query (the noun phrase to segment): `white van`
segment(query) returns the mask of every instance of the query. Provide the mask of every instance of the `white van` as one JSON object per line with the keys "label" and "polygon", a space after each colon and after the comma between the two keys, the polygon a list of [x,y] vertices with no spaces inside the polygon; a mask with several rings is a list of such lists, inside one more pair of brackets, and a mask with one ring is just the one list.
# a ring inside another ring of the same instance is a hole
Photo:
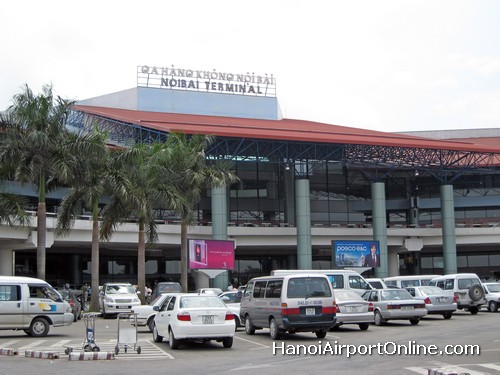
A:
{"label": "white van", "polygon": [[336,306],[333,289],[326,275],[318,274],[303,274],[298,275],[269,276],[253,278],[247,284],[240,303],[240,321],[244,322],[245,330],[248,335],[253,335],[255,330],[269,327],[270,335],[273,340],[279,339],[281,332],[314,332],[318,338],[324,338],[329,330],[336,325]]}
{"label": "white van", "polygon": [[474,315],[478,313],[482,305],[485,305],[487,302],[485,298],[485,291],[478,276],[473,273],[460,273],[456,274],[451,274],[438,277],[429,282],[429,286],[436,286],[454,295],[454,300],[457,304],[457,308],[467,310]]}
{"label": "white van", "polygon": [[407,287],[422,286],[427,286],[432,279],[442,276],[440,275],[405,275],[403,276],[396,276],[388,277],[383,279],[385,283],[389,287],[395,287],[403,289]]}
{"label": "white van", "polygon": [[323,274],[327,275],[331,283],[334,290],[337,289],[352,290],[361,296],[368,290],[375,289],[359,273],[353,270],[339,269],[335,269],[331,270],[275,270],[271,271],[271,275],[285,275],[306,273]]}
{"label": "white van", "polygon": [[53,287],[46,282],[40,279],[26,277],[6,276],[0,276],[0,330],[22,330],[30,336],[39,337],[43,337],[47,335],[49,331],[50,325],[57,326],[67,326],[71,325],[74,319],[71,306],[60,295]]}

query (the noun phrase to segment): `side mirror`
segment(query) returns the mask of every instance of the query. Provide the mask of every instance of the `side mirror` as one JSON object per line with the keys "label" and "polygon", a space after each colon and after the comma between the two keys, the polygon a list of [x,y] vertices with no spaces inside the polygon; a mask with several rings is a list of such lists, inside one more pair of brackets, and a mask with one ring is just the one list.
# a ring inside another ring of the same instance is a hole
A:
{"label": "side mirror", "polygon": [[137,295],[140,295],[141,293],[138,289],[136,292]]}
{"label": "side mirror", "polygon": [[226,302],[231,300],[230,299],[230,298],[226,296],[222,296],[224,297],[221,297],[222,301]]}
{"label": "side mirror", "polygon": [[160,307],[158,306],[153,306],[153,310],[155,311],[159,311],[160,309]]}

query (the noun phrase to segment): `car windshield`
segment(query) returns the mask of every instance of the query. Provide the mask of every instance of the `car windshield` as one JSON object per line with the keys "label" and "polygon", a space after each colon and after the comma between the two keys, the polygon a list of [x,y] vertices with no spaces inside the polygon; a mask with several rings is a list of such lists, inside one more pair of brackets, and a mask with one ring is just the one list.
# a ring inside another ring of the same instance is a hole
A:
{"label": "car windshield", "polygon": [[136,294],[135,290],[132,285],[108,285],[106,289],[106,293],[109,294]]}
{"label": "car windshield", "polygon": [[421,287],[420,290],[423,295],[436,295],[443,294],[443,290],[441,288],[430,286],[423,286],[425,287]]}
{"label": "car windshield", "polygon": [[364,299],[356,293],[348,290],[336,290],[335,293],[335,299],[339,301],[348,301],[346,300],[353,301],[364,301]]}
{"label": "car windshield", "polygon": [[180,286],[181,285],[176,283],[168,284],[161,284],[161,282],[158,286],[158,293],[171,292],[182,292],[182,287]]}
{"label": "car windshield", "polygon": [[413,299],[413,298],[409,293],[408,291],[400,289],[389,289],[385,290],[381,290],[381,300],[396,300]]}
{"label": "car windshield", "polygon": [[185,296],[181,297],[180,302],[180,308],[195,308],[216,307],[225,307],[224,303],[221,299],[216,296],[200,296]]}
{"label": "car windshield", "polygon": [[500,283],[496,284],[493,284],[487,285],[488,291],[491,292],[495,293],[500,292]]}
{"label": "car windshield", "polygon": [[304,277],[300,278],[296,277],[292,278],[288,281],[288,285],[287,298],[299,298],[322,297],[331,297],[332,295],[328,279],[317,277]]}
{"label": "car windshield", "polygon": [[159,295],[151,301],[148,305],[150,306],[154,306],[155,304],[159,304],[159,301],[164,299],[165,297],[165,295],[163,294],[161,294]]}
{"label": "car windshield", "polygon": [[228,293],[223,293],[223,294],[219,296],[225,303],[240,303],[242,298],[242,292],[238,291],[240,292]]}

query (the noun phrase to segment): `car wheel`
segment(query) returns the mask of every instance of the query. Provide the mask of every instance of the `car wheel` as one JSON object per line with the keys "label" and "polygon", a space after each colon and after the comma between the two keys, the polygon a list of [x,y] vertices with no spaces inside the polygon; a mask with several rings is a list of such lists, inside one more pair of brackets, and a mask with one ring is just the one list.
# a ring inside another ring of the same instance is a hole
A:
{"label": "car wheel", "polygon": [[409,320],[412,326],[413,325],[418,325],[418,324],[420,320],[421,319],[411,319]]}
{"label": "car wheel", "polygon": [[368,323],[363,323],[359,324],[360,331],[361,330],[368,330],[370,324]]}
{"label": "car wheel", "polygon": [[237,331],[237,330],[241,325],[241,323],[239,317],[237,317],[236,314],[234,319],[235,321],[235,331]]}
{"label": "car wheel", "polygon": [[277,323],[275,319],[273,317],[270,322],[269,328],[270,330],[270,335],[273,340],[275,340],[279,339],[280,335],[280,331]]}
{"label": "car wheel", "polygon": [[174,334],[171,328],[169,330],[169,345],[171,349],[178,349],[179,347],[179,340],[175,338]]}
{"label": "car wheel", "polygon": [[451,318],[453,314],[453,313],[450,312],[448,313],[443,314],[444,319],[451,319]]}
{"label": "car wheel", "polygon": [[326,337],[327,332],[325,331],[318,331],[316,332],[315,333],[317,338],[322,339]]}
{"label": "car wheel", "polygon": [[495,301],[490,301],[488,305],[488,310],[491,312],[497,312],[498,308],[497,303],[496,305]]}
{"label": "car wheel", "polygon": [[73,322],[77,322],[78,318],[76,312],[72,315],[74,316],[73,321]]}
{"label": "car wheel", "polygon": [[153,327],[153,338],[154,342],[155,342],[159,343],[163,341],[163,336],[161,336],[158,332],[157,328],[154,324]]}
{"label": "car wheel", "polygon": [[255,328],[249,316],[247,315],[245,318],[245,330],[246,334],[250,335],[254,335],[255,331]]}
{"label": "car wheel", "polygon": [[475,284],[470,287],[468,292],[469,296],[473,301],[477,301],[481,300],[484,296],[484,290],[482,286],[478,284]]}
{"label": "car wheel", "polygon": [[386,322],[385,318],[384,320],[380,312],[377,310],[375,313],[374,317],[374,321],[375,325],[380,326],[384,325]]}
{"label": "car wheel", "polygon": [[154,321],[154,316],[150,317],[147,323],[148,329],[149,327],[150,332],[153,332],[155,326]]}
{"label": "car wheel", "polygon": [[43,337],[47,336],[50,327],[48,322],[47,320],[43,318],[38,317],[34,319],[33,320],[30,326],[30,328],[31,336],[36,337]]}
{"label": "car wheel", "polygon": [[475,306],[471,307],[469,307],[469,311],[472,315],[476,315],[479,311],[479,307]]}
{"label": "car wheel", "polygon": [[233,344],[233,337],[225,337],[222,342],[223,343],[223,347],[226,348],[231,348]]}

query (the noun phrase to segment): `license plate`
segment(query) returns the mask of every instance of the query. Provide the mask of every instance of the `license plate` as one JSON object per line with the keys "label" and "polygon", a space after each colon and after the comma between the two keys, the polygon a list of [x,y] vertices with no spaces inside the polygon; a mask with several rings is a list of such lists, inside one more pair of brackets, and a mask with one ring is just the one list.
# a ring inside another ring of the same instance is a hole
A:
{"label": "license plate", "polygon": [[205,324],[214,324],[214,316],[212,315],[202,315],[202,323]]}
{"label": "license plate", "polygon": [[444,297],[439,297],[438,300],[438,302],[442,303],[446,302],[446,298]]}
{"label": "license plate", "polygon": [[346,309],[347,312],[359,312],[361,311],[361,307],[355,306],[347,306]]}
{"label": "license plate", "polygon": [[306,315],[315,315],[316,309],[314,308],[306,308]]}
{"label": "license plate", "polygon": [[401,309],[404,310],[413,310],[414,308],[414,306],[402,306]]}

